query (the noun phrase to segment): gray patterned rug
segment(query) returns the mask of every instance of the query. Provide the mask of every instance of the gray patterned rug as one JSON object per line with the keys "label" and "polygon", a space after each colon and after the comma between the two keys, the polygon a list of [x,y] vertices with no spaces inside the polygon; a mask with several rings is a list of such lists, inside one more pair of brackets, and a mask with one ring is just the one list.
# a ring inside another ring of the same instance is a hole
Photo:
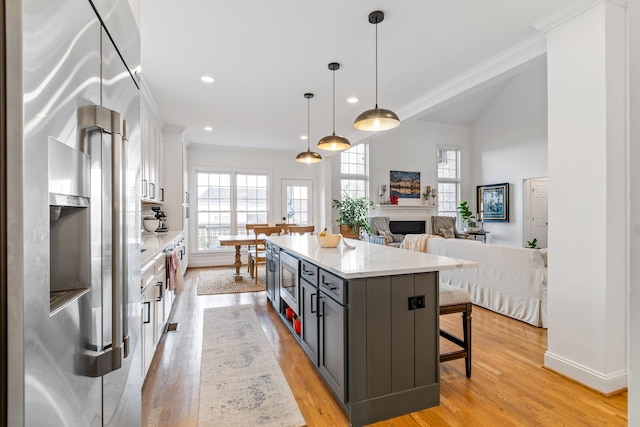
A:
{"label": "gray patterned rug", "polygon": [[200,379],[199,426],[250,426],[297,427],[306,425],[291,391],[251,305],[204,309],[203,346]]}

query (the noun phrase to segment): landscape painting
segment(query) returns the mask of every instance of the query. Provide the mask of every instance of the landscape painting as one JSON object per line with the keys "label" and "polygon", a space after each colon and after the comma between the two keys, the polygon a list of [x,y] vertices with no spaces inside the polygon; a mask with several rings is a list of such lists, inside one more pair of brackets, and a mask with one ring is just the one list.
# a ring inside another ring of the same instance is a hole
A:
{"label": "landscape painting", "polygon": [[420,198],[420,172],[394,171],[390,171],[390,196],[397,196],[400,198]]}

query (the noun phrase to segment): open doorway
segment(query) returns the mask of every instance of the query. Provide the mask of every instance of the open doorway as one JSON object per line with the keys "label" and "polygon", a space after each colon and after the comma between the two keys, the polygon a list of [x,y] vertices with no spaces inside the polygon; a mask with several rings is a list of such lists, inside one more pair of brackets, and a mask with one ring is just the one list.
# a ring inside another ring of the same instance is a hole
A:
{"label": "open doorway", "polygon": [[522,234],[523,238],[522,245],[526,246],[535,239],[537,243],[536,247],[541,248],[546,248],[548,241],[548,177],[539,177],[537,178],[529,178],[523,180],[523,230]]}

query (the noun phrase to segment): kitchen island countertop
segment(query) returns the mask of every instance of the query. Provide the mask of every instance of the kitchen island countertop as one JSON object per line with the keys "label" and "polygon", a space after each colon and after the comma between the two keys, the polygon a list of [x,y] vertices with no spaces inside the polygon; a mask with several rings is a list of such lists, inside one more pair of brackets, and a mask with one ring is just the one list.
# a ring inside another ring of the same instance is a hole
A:
{"label": "kitchen island countertop", "polygon": [[345,279],[349,279],[417,273],[437,271],[451,269],[476,267],[477,263],[463,260],[419,252],[395,248],[352,239],[346,239],[347,244],[356,248],[352,249],[345,246],[343,241],[335,248],[321,248],[313,235],[286,235],[282,236],[268,236],[266,240],[289,252]]}

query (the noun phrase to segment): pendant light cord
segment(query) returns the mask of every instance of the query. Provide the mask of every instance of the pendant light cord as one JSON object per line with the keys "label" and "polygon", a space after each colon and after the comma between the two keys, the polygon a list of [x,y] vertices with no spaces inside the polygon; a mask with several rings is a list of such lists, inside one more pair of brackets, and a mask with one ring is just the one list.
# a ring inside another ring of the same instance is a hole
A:
{"label": "pendant light cord", "polygon": [[308,151],[310,151],[310,147],[309,143],[310,137],[310,97],[307,98],[308,102],[308,126],[307,139]]}
{"label": "pendant light cord", "polygon": [[375,107],[377,110],[378,106],[378,30],[377,32],[378,23],[376,23],[375,26]]}
{"label": "pendant light cord", "polygon": [[335,135],[335,70],[332,70],[333,78],[333,135]]}

